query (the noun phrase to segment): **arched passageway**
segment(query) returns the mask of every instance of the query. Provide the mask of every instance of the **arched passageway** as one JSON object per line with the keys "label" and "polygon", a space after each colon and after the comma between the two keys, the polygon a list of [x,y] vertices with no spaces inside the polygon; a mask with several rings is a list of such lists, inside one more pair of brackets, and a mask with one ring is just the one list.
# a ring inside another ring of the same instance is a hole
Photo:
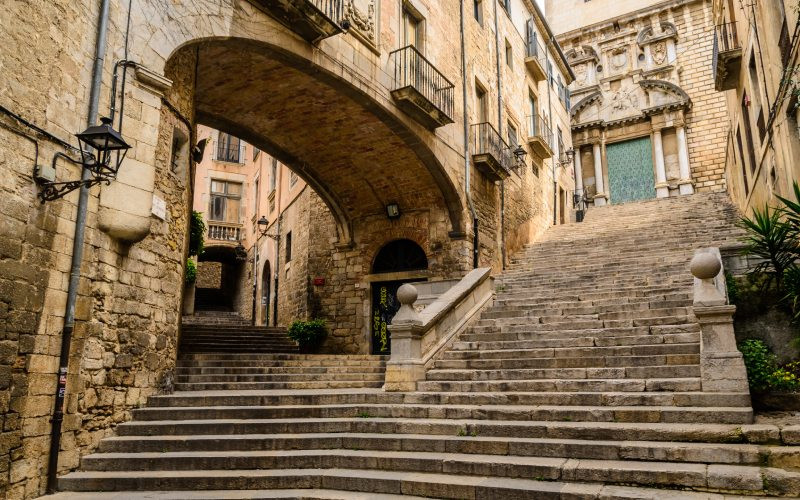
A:
{"label": "arched passageway", "polygon": [[369,217],[385,217],[387,204],[398,204],[404,213],[427,212],[432,218],[447,221],[446,233],[463,233],[462,203],[456,186],[430,148],[393,114],[361,90],[305,59],[268,44],[245,39],[199,40],[182,46],[167,63],[177,81],[181,81],[180,73],[193,72],[194,85],[190,90],[197,122],[233,134],[269,153],[288,165],[320,195],[334,215],[340,244],[353,244],[355,225]]}

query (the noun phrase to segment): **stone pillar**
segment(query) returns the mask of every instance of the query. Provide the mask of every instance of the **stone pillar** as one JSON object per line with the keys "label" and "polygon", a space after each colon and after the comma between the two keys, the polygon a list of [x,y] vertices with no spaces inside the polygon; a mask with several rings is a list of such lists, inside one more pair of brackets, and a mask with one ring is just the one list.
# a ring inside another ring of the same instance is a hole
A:
{"label": "stone pillar", "polygon": [[418,295],[417,288],[410,284],[404,284],[398,289],[397,296],[401,306],[391,323],[391,356],[386,368],[384,390],[394,392],[416,391],[417,382],[425,378],[425,369],[422,359],[422,319],[413,307]]}
{"label": "stone pillar", "polygon": [[602,164],[601,148],[599,143],[593,143],[593,153],[595,177],[596,194],[594,198],[595,206],[602,206],[606,204],[607,197],[605,193],[604,184]]}
{"label": "stone pillar", "polygon": [[655,130],[653,133],[654,156],[656,175],[656,185],[655,183],[656,194],[658,198],[665,198],[669,196],[669,188],[666,179],[666,175],[661,130]]}
{"label": "stone pillar", "polygon": [[724,273],[719,248],[704,248],[696,251],[690,265],[691,271],[695,278],[693,307],[694,313],[701,327],[701,368],[702,390],[706,392],[749,392],[745,365],[742,355],[737,349],[733,325],[733,317],[736,307],[728,304]]}
{"label": "stone pillar", "polygon": [[679,185],[679,190],[681,195],[686,195],[693,194],[693,184],[691,176],[689,161],[688,147],[685,130],[685,126],[681,125],[676,128],[677,141],[678,145],[679,165],[680,176]]}
{"label": "stone pillar", "polygon": [[575,148],[574,160],[575,180],[575,190],[576,194],[583,194],[582,164],[581,163],[581,151],[579,146]]}

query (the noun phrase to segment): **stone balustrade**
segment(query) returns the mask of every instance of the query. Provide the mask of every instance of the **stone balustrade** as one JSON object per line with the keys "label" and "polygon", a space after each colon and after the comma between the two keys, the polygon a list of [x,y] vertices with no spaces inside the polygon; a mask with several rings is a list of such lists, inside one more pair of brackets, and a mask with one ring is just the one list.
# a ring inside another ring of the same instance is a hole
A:
{"label": "stone balustrade", "polygon": [[694,292],[693,307],[694,313],[701,327],[701,366],[702,388],[703,392],[748,392],[748,385],[746,371],[742,355],[737,349],[732,318],[737,306],[729,304],[727,293],[725,276],[719,248],[710,247],[697,250],[690,264],[691,271],[694,277]]}
{"label": "stone balustrade", "polygon": [[490,275],[491,268],[479,268],[472,271],[419,312],[415,307],[419,294],[416,286],[409,284],[402,285],[396,293],[401,306],[390,325],[392,340],[392,350],[391,359],[387,364],[384,391],[414,391],[417,387],[417,382],[424,379],[426,370],[434,362],[436,358],[473,320],[478,318],[480,311],[493,303],[494,293],[493,279]]}

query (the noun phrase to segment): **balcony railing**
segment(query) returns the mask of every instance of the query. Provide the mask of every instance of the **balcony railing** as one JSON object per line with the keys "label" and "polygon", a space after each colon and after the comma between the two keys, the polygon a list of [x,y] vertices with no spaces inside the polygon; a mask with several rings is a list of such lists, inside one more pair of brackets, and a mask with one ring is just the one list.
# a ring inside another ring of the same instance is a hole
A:
{"label": "balcony railing", "polygon": [[543,47],[538,42],[537,38],[534,36],[527,39],[526,44],[525,64],[535,81],[542,81],[547,78],[546,69],[546,53]]}
{"label": "balcony railing", "polygon": [[472,157],[474,165],[481,171],[491,180],[501,180],[506,178],[510,175],[510,171],[512,164],[512,154],[511,149],[492,125],[487,122],[471,125],[472,147]]}
{"label": "balcony railing", "polygon": [[210,240],[230,242],[240,242],[242,226],[241,224],[229,223],[217,221],[208,221],[208,239]]}
{"label": "balcony railing", "polygon": [[238,141],[234,143],[217,143],[214,149],[215,155],[214,160],[234,163],[243,163],[244,156],[243,153],[243,147],[242,143]]}
{"label": "balcony railing", "polygon": [[527,117],[528,129],[528,142],[531,148],[532,153],[541,159],[550,158],[553,154],[553,135],[547,121],[539,115],[532,115]]}
{"label": "balcony railing", "polygon": [[447,79],[444,75],[412,45],[390,52],[390,62],[393,73],[393,81],[392,94],[404,110],[429,128],[436,128],[453,122],[454,100],[454,84]]}
{"label": "balcony railing", "polygon": [[344,0],[254,0],[269,12],[280,22],[309,42],[313,43],[343,32],[341,24],[344,19]]}
{"label": "balcony railing", "polygon": [[741,67],[742,48],[735,21],[715,26],[714,40],[713,45],[712,67],[715,80],[715,89],[719,91],[732,89],[736,87],[738,83],[739,72]]}

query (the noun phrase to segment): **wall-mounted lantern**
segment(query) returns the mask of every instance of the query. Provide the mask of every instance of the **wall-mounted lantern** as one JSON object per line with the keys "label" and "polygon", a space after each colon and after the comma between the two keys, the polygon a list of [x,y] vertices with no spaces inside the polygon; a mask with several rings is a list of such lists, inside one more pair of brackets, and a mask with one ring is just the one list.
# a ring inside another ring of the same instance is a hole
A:
{"label": "wall-mounted lantern", "polygon": [[386,209],[387,217],[391,220],[399,218],[401,214],[398,203],[391,203],[386,205]]}
{"label": "wall-mounted lantern", "polygon": [[110,118],[101,118],[101,124],[89,127],[84,131],[76,135],[81,153],[81,164],[83,168],[91,173],[91,177],[75,181],[55,182],[39,177],[38,172],[34,172],[34,177],[42,189],[38,195],[42,203],[55,200],[84,185],[91,186],[104,182],[108,184],[115,178],[130,146],[112,126]]}

